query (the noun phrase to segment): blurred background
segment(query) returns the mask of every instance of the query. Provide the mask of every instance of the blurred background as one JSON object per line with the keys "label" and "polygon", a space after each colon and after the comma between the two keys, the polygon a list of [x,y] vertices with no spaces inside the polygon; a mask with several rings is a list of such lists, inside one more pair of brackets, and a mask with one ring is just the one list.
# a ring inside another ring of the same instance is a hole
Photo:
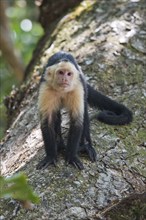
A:
{"label": "blurred background", "polygon": [[32,57],[32,53],[38,41],[43,34],[43,29],[38,22],[39,12],[37,5],[37,1],[21,0],[0,0],[0,140],[4,136],[4,132],[7,126],[6,109],[3,103],[4,97],[8,95],[13,87],[19,85],[23,78],[24,70],[27,65]]}

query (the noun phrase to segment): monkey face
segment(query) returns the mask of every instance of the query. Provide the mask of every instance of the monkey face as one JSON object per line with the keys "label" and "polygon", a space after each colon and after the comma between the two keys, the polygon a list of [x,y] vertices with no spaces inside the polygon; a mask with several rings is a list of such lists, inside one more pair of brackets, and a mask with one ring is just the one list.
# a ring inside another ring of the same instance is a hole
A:
{"label": "monkey face", "polygon": [[74,73],[67,69],[59,68],[56,72],[56,80],[58,84],[58,86],[63,88],[66,89],[64,88],[70,87],[73,79],[73,75]]}
{"label": "monkey face", "polygon": [[74,66],[72,63],[64,61],[60,62],[47,68],[44,76],[49,86],[57,90],[64,92],[72,91],[75,87],[79,80],[79,72]]}

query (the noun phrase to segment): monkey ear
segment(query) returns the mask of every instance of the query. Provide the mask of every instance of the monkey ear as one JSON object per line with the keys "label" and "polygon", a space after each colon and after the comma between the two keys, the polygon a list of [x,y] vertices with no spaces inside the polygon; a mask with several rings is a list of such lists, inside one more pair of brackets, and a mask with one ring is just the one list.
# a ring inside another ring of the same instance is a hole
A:
{"label": "monkey ear", "polygon": [[51,74],[50,67],[47,67],[45,71],[45,75],[50,75]]}

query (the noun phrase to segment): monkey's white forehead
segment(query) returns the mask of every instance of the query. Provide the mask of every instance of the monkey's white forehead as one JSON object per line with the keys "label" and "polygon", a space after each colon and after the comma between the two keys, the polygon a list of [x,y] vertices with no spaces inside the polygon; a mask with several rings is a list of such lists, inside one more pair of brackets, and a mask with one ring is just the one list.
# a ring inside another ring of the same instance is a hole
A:
{"label": "monkey's white forehead", "polygon": [[67,70],[76,74],[79,74],[79,72],[72,63],[63,61],[62,62],[55,64],[51,66],[46,69],[46,72],[54,72],[54,73],[59,70]]}
{"label": "monkey's white forehead", "polygon": [[68,70],[74,72],[78,72],[78,71],[72,63],[68,62],[65,62],[63,61],[57,64],[56,65],[56,69],[63,69]]}

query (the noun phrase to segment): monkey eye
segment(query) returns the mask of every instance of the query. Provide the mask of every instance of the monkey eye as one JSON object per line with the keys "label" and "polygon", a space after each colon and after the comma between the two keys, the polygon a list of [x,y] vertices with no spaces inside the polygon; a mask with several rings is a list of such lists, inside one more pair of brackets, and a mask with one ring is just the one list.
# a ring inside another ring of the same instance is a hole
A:
{"label": "monkey eye", "polygon": [[64,72],[61,70],[59,70],[58,73],[60,75],[64,75]]}
{"label": "monkey eye", "polygon": [[70,76],[72,75],[72,72],[68,72],[67,75]]}

